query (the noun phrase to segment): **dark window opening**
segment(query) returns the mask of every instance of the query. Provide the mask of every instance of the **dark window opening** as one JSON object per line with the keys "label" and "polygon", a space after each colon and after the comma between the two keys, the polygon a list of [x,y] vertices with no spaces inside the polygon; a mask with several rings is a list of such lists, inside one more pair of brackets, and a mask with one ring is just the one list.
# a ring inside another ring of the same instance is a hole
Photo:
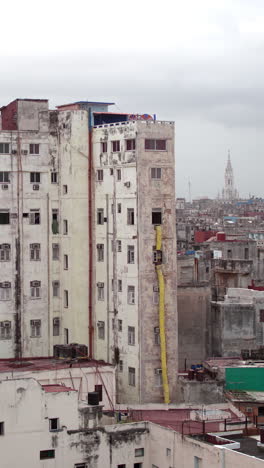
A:
{"label": "dark window opening", "polygon": [[4,422],[0,422],[0,435],[4,435]]}
{"label": "dark window opening", "polygon": [[30,154],[36,155],[34,154],[39,154],[39,144],[30,144],[30,152],[29,150]]}
{"label": "dark window opening", "polygon": [[162,214],[161,209],[153,209],[152,212],[152,224],[154,225],[158,225],[162,224]]}
{"label": "dark window opening", "polygon": [[0,211],[0,224],[10,224],[10,214],[8,210],[4,210]]}
{"label": "dark window opening", "polygon": [[114,141],[112,141],[112,152],[119,152],[120,150],[120,141],[118,140]]}
{"label": "dark window opening", "polygon": [[244,257],[246,260],[249,259],[249,249],[247,248],[245,248]]}
{"label": "dark window opening", "polygon": [[40,183],[40,172],[31,172],[30,175],[30,182],[33,183]]}
{"label": "dark window opening", "polygon": [[162,139],[145,139],[145,150],[160,151],[165,151],[166,149],[166,140]]}
{"label": "dark window opening", "polygon": [[9,183],[10,181],[10,173],[6,171],[1,171],[0,174],[0,183]]}
{"label": "dark window opening", "polygon": [[59,428],[59,419],[57,418],[53,418],[49,419],[49,430],[52,431],[57,431]]}
{"label": "dark window opening", "polygon": [[264,322],[264,311],[262,308],[260,311],[260,322]]}
{"label": "dark window opening", "polygon": [[102,385],[95,385],[95,392],[98,392],[99,396],[99,401],[100,403],[103,399],[103,390]]}
{"label": "dark window opening", "polygon": [[49,459],[55,458],[55,450],[44,450],[40,451],[40,460]]}
{"label": "dark window opening", "polygon": [[135,150],[136,146],[136,140],[134,139],[130,139],[126,140],[126,150],[128,151]]}
{"label": "dark window opening", "polygon": [[260,416],[264,416],[264,406],[259,406],[258,409],[258,415]]}
{"label": "dark window opening", "polygon": [[59,216],[58,209],[53,209],[52,212],[52,233],[55,235],[59,233]]}
{"label": "dark window opening", "polygon": [[228,250],[227,251],[227,258],[230,259],[232,258],[232,250],[230,249]]}

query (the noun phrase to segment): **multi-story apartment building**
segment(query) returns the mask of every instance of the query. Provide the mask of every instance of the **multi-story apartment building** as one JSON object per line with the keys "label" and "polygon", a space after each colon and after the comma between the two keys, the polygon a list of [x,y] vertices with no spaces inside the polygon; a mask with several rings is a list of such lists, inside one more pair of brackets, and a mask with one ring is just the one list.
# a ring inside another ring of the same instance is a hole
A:
{"label": "multi-story apartment building", "polygon": [[0,267],[0,357],[52,356],[54,344],[76,342],[89,345],[89,356],[117,363],[117,389],[120,402],[150,402],[174,399],[176,394],[177,350],[176,260],[174,161],[174,123],[153,120],[141,121],[139,117],[107,112],[109,103],[82,102],[61,106],[55,111],[49,111],[47,100],[18,100],[1,109],[0,156]]}

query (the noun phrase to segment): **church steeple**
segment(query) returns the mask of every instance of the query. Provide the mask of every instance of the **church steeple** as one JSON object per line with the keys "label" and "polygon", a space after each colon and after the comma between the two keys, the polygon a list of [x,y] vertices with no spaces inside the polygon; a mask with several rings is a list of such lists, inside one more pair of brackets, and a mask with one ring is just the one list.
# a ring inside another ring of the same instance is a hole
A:
{"label": "church steeple", "polygon": [[234,200],[238,198],[238,193],[234,185],[234,177],[232,165],[231,163],[230,150],[228,150],[228,158],[226,167],[225,172],[225,186],[223,192],[223,198],[227,200]]}

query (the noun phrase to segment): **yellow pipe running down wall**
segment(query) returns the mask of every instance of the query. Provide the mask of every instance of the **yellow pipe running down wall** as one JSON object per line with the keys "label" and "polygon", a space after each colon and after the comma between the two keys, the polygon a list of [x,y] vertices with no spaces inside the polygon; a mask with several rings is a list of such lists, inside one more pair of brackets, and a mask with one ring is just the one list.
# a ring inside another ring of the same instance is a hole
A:
{"label": "yellow pipe running down wall", "polygon": [[[170,403],[170,399],[168,379],[167,370],[166,345],[165,326],[165,291],[164,278],[162,270],[161,265],[156,265],[156,270],[158,279],[159,287],[159,317],[160,339],[161,357],[162,379],[163,385],[164,403]],[[156,250],[162,250],[162,230],[161,226],[156,226]]]}

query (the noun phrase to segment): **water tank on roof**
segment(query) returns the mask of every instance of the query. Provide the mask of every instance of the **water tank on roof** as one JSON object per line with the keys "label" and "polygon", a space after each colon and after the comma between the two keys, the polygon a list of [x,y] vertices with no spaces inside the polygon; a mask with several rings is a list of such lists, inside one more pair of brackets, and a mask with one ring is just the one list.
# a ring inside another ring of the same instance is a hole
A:
{"label": "water tank on roof", "polygon": [[226,239],[226,234],[223,232],[219,232],[216,234],[217,240],[218,241],[225,241]]}
{"label": "water tank on roof", "polygon": [[93,392],[88,392],[88,404],[91,405],[96,406],[94,405],[99,405],[99,392],[95,392],[95,391]]}

